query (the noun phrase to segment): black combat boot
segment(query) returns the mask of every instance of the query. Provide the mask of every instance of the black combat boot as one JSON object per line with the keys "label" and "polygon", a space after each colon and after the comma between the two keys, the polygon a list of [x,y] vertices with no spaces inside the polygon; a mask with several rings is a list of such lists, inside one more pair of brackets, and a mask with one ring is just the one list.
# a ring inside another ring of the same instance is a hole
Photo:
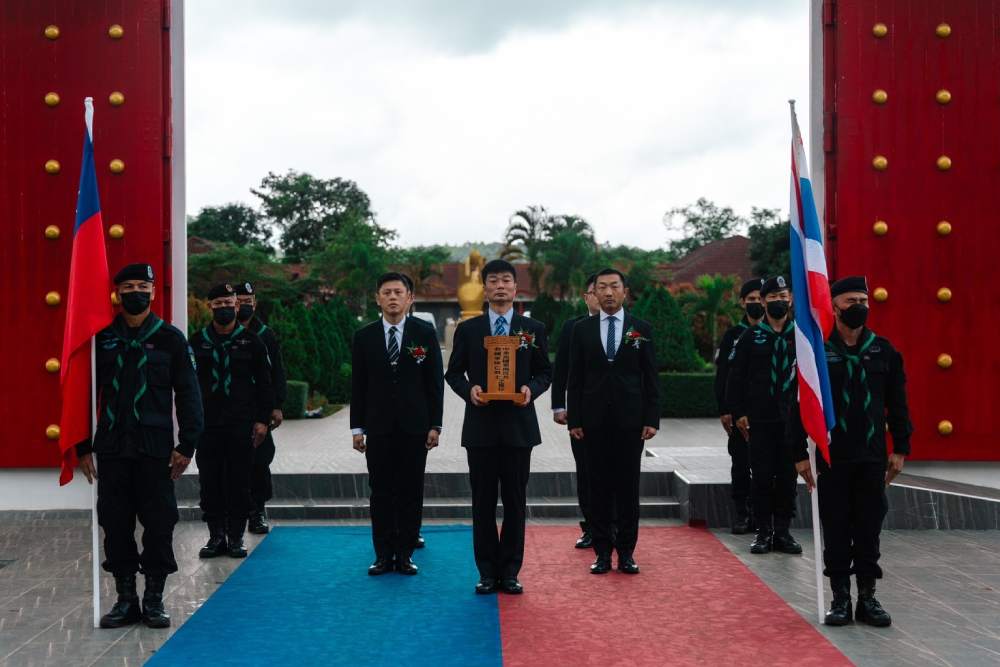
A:
{"label": "black combat boot", "polygon": [[209,539],[205,546],[199,551],[199,558],[212,558],[226,554],[228,549],[224,527],[224,524],[220,521],[210,521],[208,524],[210,535]]}
{"label": "black combat boot", "polygon": [[243,538],[247,521],[246,519],[238,520],[229,519],[227,523],[227,529],[228,547],[227,556],[234,558],[245,558],[248,553],[243,544]]}
{"label": "black combat boot", "polygon": [[772,546],[772,534],[770,530],[760,526],[757,531],[755,540],[751,545],[750,550],[752,554],[765,554],[770,553]]}
{"label": "black combat boot", "polygon": [[166,628],[170,626],[170,616],[165,610],[162,598],[166,579],[165,575],[147,575],[145,577],[145,587],[142,602],[142,621],[148,628]]}
{"label": "black combat boot", "polygon": [[117,601],[110,611],[100,619],[100,627],[106,629],[122,627],[137,623],[141,618],[141,610],[136,588],[136,577],[134,573],[124,576],[116,576],[115,580],[118,597]]}
{"label": "black combat boot", "polygon": [[891,617],[881,606],[875,596],[875,578],[858,576],[857,580],[858,590],[858,600],[854,616],[857,620],[876,627],[887,627],[891,625]]}
{"label": "black combat boot", "polygon": [[266,519],[264,512],[254,512],[250,515],[249,520],[248,531],[253,534],[265,534],[269,533],[269,525]]}
{"label": "black combat boot", "polygon": [[848,624],[852,619],[851,594],[850,588],[851,584],[849,575],[839,575],[831,577],[831,589],[833,594],[833,598],[830,609],[825,615],[824,624],[832,626],[843,626]]}
{"label": "black combat boot", "polygon": [[789,531],[788,526],[784,527],[776,527],[772,539],[772,548],[776,551],[788,554],[801,554],[803,551],[802,547],[794,538]]}

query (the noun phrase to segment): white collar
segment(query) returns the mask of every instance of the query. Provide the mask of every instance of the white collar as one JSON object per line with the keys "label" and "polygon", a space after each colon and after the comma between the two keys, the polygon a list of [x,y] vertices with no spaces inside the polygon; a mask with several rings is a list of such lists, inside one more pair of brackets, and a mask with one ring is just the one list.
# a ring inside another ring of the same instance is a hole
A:
{"label": "white collar", "polygon": [[489,309],[490,317],[491,322],[495,322],[500,316],[504,317],[507,324],[510,324],[513,316],[514,309],[512,304],[510,309],[504,313],[498,313],[491,308]]}
{"label": "white collar", "polygon": [[392,324],[387,321],[383,315],[382,321],[384,332],[388,333],[391,327],[396,327],[398,332],[402,331],[406,321],[406,316],[397,324]]}
{"label": "white collar", "polygon": [[601,310],[601,321],[605,321],[613,317],[623,322],[625,316],[625,312],[622,306],[616,313],[612,314],[608,314]]}

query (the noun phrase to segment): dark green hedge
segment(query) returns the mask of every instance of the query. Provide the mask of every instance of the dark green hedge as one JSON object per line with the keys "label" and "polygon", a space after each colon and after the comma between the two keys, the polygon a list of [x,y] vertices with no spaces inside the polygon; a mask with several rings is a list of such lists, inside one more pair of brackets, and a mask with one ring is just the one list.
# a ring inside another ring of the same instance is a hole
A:
{"label": "dark green hedge", "polygon": [[308,398],[309,386],[307,382],[292,380],[287,380],[287,396],[283,406],[283,414],[286,419],[299,419],[303,417],[305,411]]}
{"label": "dark green hedge", "polygon": [[663,417],[680,418],[711,417],[717,416],[718,412],[714,391],[714,374],[706,373],[660,373],[661,391],[661,413]]}

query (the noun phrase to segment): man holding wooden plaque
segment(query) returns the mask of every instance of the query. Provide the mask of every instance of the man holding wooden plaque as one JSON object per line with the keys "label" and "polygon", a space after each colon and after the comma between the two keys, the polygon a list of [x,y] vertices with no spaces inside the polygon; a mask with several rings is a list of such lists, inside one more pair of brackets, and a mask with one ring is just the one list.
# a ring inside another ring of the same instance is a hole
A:
{"label": "man holding wooden plaque", "polygon": [[[527,482],[529,476],[531,449],[542,442],[533,401],[550,387],[551,375],[544,325],[514,312],[513,304],[517,289],[515,268],[507,261],[492,260],[482,270],[485,295],[490,307],[487,313],[462,322],[457,326],[445,379],[454,391],[466,401],[461,443],[467,452],[472,496],[474,553],[480,578],[475,591],[480,594],[490,594],[500,590],[512,595],[524,592],[517,578],[523,561]],[[503,525],[498,537],[496,522],[498,484],[504,511]]]}

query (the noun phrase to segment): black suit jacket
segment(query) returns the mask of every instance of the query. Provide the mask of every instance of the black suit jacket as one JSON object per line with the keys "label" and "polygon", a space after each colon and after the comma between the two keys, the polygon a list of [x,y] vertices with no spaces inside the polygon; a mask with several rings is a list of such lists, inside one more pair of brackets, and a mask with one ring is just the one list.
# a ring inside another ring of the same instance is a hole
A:
{"label": "black suit jacket", "polygon": [[[424,435],[433,427],[442,427],[443,399],[443,365],[440,346],[433,328],[417,318],[407,317],[403,323],[401,348],[396,370],[392,370],[388,360],[384,328],[381,318],[361,328],[355,333],[352,345],[352,397],[350,405],[350,428],[363,428],[367,434],[386,435],[394,432],[412,435]],[[416,353],[418,346],[424,353],[423,361],[419,361]]]}
{"label": "black suit jacket", "polygon": [[[618,430],[640,430],[645,426],[659,428],[660,407],[658,374],[656,368],[651,325],[626,313],[623,328],[623,338],[613,361],[608,361],[600,330],[601,316],[586,318],[574,327],[571,344],[568,385],[568,419],[570,428],[612,428]],[[624,335],[633,327],[645,339],[636,346]]]}
{"label": "black suit jacket", "polygon": [[549,388],[551,381],[551,371],[544,325],[540,322],[517,314],[513,315],[509,330],[512,336],[521,331],[535,335],[535,345],[518,349],[516,353],[516,388],[527,385],[531,392],[532,403],[523,408],[510,401],[494,401],[484,406],[472,406],[470,398],[471,387],[477,385],[487,391],[487,356],[482,339],[492,334],[488,315],[484,314],[460,323],[456,329],[448,367],[445,378],[450,386],[466,403],[462,434],[462,446],[469,447],[497,446],[530,447],[540,444],[541,438],[533,402]]}
{"label": "black suit jacket", "polygon": [[573,317],[565,322],[560,333],[559,342],[554,365],[552,385],[551,406],[554,410],[566,409],[566,395],[569,370],[570,352],[573,328],[581,321],[587,319],[589,315]]}

